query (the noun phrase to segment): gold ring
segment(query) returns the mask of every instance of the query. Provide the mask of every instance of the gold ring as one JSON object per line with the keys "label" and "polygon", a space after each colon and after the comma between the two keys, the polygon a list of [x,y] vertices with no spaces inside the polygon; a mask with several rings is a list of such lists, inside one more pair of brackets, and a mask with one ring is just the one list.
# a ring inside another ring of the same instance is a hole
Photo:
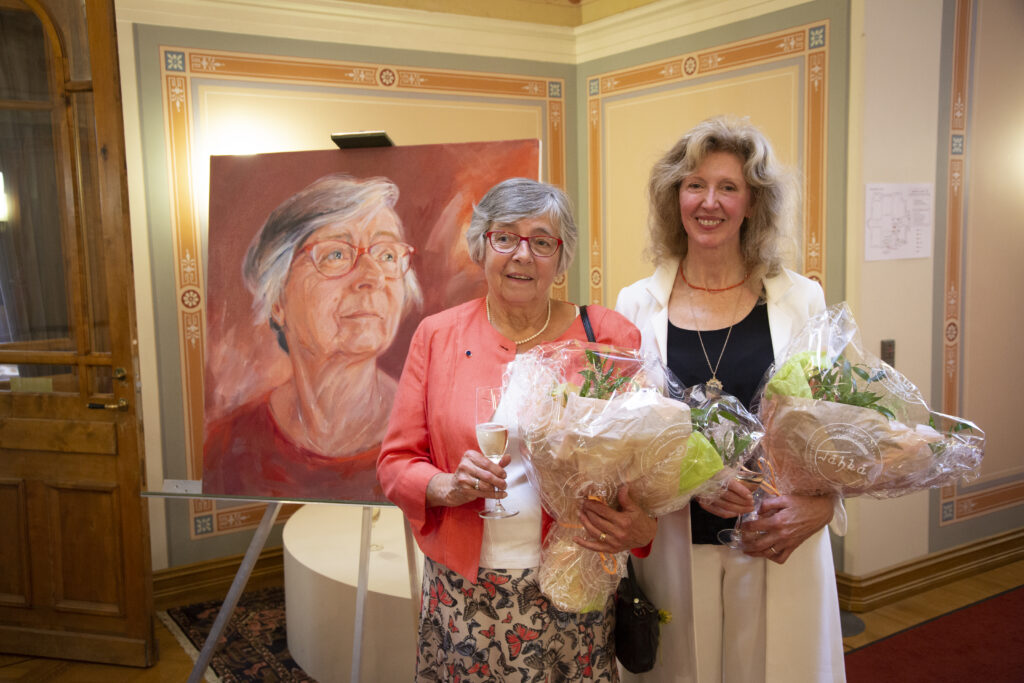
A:
{"label": "gold ring", "polygon": [[773,555],[776,555],[780,553],[775,549],[774,545],[770,545],[770,549]]}
{"label": "gold ring", "polygon": [[599,538],[600,542],[604,542],[606,540],[607,536],[607,534],[605,533],[601,533]]}

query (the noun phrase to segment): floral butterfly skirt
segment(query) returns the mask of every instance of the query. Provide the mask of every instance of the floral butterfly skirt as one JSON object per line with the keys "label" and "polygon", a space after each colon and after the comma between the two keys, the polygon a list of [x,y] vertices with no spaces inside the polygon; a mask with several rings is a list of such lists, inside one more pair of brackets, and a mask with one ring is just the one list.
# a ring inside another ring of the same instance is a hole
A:
{"label": "floral butterfly skirt", "polygon": [[432,559],[425,558],[416,671],[416,681],[506,681],[520,683],[539,681],[618,681],[613,635],[614,617],[611,598],[604,610],[578,614],[558,610],[539,591],[536,569],[508,570],[480,568],[476,585]]}

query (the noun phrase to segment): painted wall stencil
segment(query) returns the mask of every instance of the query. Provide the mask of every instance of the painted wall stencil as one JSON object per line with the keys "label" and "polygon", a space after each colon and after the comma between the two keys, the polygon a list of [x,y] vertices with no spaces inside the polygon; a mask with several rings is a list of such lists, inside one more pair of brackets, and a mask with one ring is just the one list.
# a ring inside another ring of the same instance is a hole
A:
{"label": "painted wall stencil", "polygon": [[305,500],[385,501],[375,476],[375,463],[409,340],[422,317],[485,293],[482,271],[468,257],[464,237],[474,203],[496,182],[512,176],[539,177],[539,142],[534,140],[211,157],[208,256],[207,346],[205,353],[205,422],[203,493]]}

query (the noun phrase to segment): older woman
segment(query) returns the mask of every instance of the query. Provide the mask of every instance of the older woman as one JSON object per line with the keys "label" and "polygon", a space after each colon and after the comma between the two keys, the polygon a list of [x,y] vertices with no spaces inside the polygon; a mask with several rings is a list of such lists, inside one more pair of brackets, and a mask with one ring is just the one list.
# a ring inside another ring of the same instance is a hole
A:
{"label": "older woman", "polygon": [[[467,239],[471,258],[483,268],[488,294],[425,319],[417,329],[410,347],[378,465],[378,475],[387,496],[404,510],[425,558],[416,680],[617,680],[611,630],[611,600],[604,610],[580,614],[560,612],[539,592],[537,571],[543,532],[550,522],[527,478],[515,447],[496,465],[478,452],[475,436],[475,389],[500,385],[504,366],[518,354],[544,342],[587,338],[577,305],[550,299],[552,281],[569,267],[577,243],[577,230],[566,195],[556,187],[516,177],[490,189],[475,208]],[[592,501],[581,502],[583,527],[576,543],[593,551],[614,552],[648,545],[657,527],[635,504],[624,487],[619,493],[620,511]],[[639,331],[621,316],[600,306],[587,309],[597,341],[635,349],[640,343]],[[483,520],[479,515],[487,498],[498,498],[520,512],[513,518]]]}
{"label": "older woman", "polygon": [[292,364],[291,379],[210,426],[204,446],[204,491],[217,493],[284,497],[371,500],[384,498],[375,477],[375,463],[396,389],[396,381],[377,367],[376,359],[393,343],[402,315],[420,302],[420,289],[410,265],[413,248],[404,242],[403,226],[394,210],[399,188],[385,178],[357,179],[336,173],[317,180],[276,207],[250,244],[243,266],[244,280],[254,296],[253,311],[259,324],[269,324]]}
{"label": "older woman", "polygon": [[[809,317],[825,309],[824,295],[818,284],[782,267],[781,246],[785,231],[785,211],[792,198],[767,139],[748,122],[719,117],[705,121],[686,134],[656,164],[650,177],[650,250],[657,268],[653,275],[622,290],[616,308],[639,326],[647,343],[655,344],[667,364],[685,385],[705,384],[731,394],[749,405],[767,368]],[[787,495],[765,498],[758,521],[748,523],[745,530],[757,532],[742,552],[719,544],[717,531],[734,526],[735,516],[753,509],[753,498],[737,481],[716,500],[702,500],[660,520],[660,531],[649,556],[636,566],[642,587],[656,605],[673,613],[673,621],[662,629],[662,645],[656,669],[634,680],[653,681],[749,682],[760,681],[834,681],[844,679],[843,653],[833,563],[826,525],[843,506],[831,498]]]}

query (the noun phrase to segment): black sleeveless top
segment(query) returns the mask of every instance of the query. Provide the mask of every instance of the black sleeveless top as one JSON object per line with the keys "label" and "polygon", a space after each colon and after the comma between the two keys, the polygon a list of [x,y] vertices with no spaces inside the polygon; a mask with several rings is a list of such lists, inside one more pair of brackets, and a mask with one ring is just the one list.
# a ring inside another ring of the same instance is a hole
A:
{"label": "black sleeveless top", "polygon": [[[737,397],[748,408],[765,373],[774,360],[766,303],[759,301],[745,318],[734,325],[716,375],[723,385],[723,391]],[[700,343],[701,337],[712,367],[717,362],[729,329],[701,331],[699,339],[697,331],[678,328],[669,321],[667,333],[667,363],[669,368],[685,386],[707,382],[712,374]],[[690,505],[691,517],[692,543],[719,544],[717,531],[735,526],[735,519],[722,519],[706,511],[695,501]]]}

